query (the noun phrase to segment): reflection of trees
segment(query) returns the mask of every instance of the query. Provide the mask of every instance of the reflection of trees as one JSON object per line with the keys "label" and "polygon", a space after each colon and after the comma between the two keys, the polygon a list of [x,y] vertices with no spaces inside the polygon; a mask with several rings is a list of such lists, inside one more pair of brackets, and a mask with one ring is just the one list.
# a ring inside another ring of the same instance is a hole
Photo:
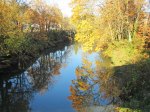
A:
{"label": "reflection of trees", "polygon": [[66,46],[63,50],[50,53],[46,55],[42,55],[27,71],[19,75],[14,76],[16,75],[9,76],[1,75],[0,78],[0,112],[28,112],[31,110],[29,106],[29,103],[33,96],[32,96],[34,92],[42,92],[46,90],[47,90],[49,84],[51,85],[53,82],[53,77],[60,74],[60,70],[63,64],[65,63],[67,55],[68,54],[70,49],[67,47]]}
{"label": "reflection of trees", "polygon": [[[112,92],[113,90],[112,86],[115,86],[112,84],[114,84],[111,78],[106,74],[105,70],[101,70],[101,75],[99,75],[100,71],[98,68],[99,67],[98,65],[94,68],[92,68],[92,62],[91,62],[84,58],[82,67],[77,67],[76,69],[76,73],[77,79],[72,81],[72,85],[70,86],[70,90],[71,94],[69,97],[69,98],[72,102],[72,106],[78,111],[81,112],[85,111],[86,112],[89,107],[97,106],[102,107],[102,105],[107,105],[114,102],[114,97],[110,95],[108,96],[107,94],[108,90]],[[107,99],[105,99],[106,97],[107,95]],[[113,110],[112,108],[111,110]]]}
{"label": "reflection of trees", "polygon": [[119,80],[118,78],[114,76],[114,72],[112,68],[107,64],[109,63],[108,61],[106,65],[106,62],[104,65],[103,62],[101,62],[97,60],[96,63],[96,73],[98,77],[98,81],[100,86],[100,92],[103,93],[103,98],[107,98],[112,99],[113,102],[116,102],[116,100],[119,100],[118,97],[121,91],[120,92]]}
{"label": "reflection of trees", "polygon": [[20,74],[22,75],[10,77],[10,79],[6,79],[3,77],[0,78],[0,97],[1,95],[0,100],[1,100],[0,102],[1,108],[0,106],[0,111],[5,112],[18,112],[22,111],[24,112],[31,109],[29,107],[29,102],[32,96],[32,94],[30,93],[32,93],[30,85],[28,83],[28,78],[24,75],[26,74]]}
{"label": "reflection of trees", "polygon": [[31,78],[31,81],[34,89],[38,91],[44,91],[48,89],[48,85],[50,84],[51,86],[53,83],[53,78],[55,75],[59,75],[60,74],[60,70],[62,66],[65,62],[65,56],[68,49],[63,49],[66,51],[57,51],[53,53],[50,53],[46,55],[41,56],[36,62],[33,66],[28,69],[28,73]]}

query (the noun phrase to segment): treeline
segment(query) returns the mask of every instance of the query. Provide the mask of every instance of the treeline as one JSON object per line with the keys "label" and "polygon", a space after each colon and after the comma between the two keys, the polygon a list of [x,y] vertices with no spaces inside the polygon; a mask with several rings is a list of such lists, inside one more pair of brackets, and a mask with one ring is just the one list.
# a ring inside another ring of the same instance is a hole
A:
{"label": "treeline", "polygon": [[[22,52],[25,48],[23,47],[29,47],[31,50],[32,45],[30,44],[34,44],[36,43],[31,43],[31,39],[33,41],[41,40],[44,41],[51,40],[53,39],[49,39],[48,35],[50,35],[50,33],[53,33],[73,30],[69,22],[69,18],[65,17],[63,17],[63,15],[61,11],[58,7],[54,5],[50,5],[46,4],[43,0],[34,0],[30,3],[27,3],[20,0],[0,0],[0,55],[4,55],[17,54],[18,52]],[[62,38],[64,37],[59,37]]]}
{"label": "treeline", "polygon": [[150,39],[150,12],[148,12],[149,8],[149,3],[144,0],[104,0],[103,2],[99,0],[85,0],[81,1],[77,0],[72,0],[73,14],[72,19],[71,17],[72,22],[76,27],[77,35],[76,33],[75,39],[77,42],[82,43],[83,46],[82,46],[85,51],[103,51],[103,54],[112,58],[112,63],[114,63],[114,65],[120,65],[124,64],[128,62],[135,62],[140,59],[141,59],[141,51],[142,53],[144,49],[143,45],[144,46],[148,48],[150,44],[149,45]]}

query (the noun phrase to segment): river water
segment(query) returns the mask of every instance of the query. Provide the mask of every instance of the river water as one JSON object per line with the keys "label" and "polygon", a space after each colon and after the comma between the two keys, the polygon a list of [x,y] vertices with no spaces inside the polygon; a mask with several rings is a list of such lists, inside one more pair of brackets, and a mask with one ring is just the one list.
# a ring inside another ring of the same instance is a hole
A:
{"label": "river water", "polygon": [[[95,78],[89,78],[83,73],[82,68],[84,65],[84,69],[90,65],[92,61],[93,65],[89,67],[93,67],[95,66],[94,64],[95,60],[100,58],[98,53],[94,53],[90,54],[84,53],[81,49],[77,50],[76,46],[72,45],[68,46],[65,46],[63,49],[51,52],[47,52],[42,55],[38,58],[28,67],[21,73],[11,75],[7,76],[1,76],[1,85],[0,83],[1,90],[0,103],[1,107],[0,108],[0,112],[104,112],[112,112],[112,105],[106,105],[109,103],[109,99],[101,98],[102,94],[99,91],[99,85],[92,80]],[[106,109],[109,108],[109,111]]]}

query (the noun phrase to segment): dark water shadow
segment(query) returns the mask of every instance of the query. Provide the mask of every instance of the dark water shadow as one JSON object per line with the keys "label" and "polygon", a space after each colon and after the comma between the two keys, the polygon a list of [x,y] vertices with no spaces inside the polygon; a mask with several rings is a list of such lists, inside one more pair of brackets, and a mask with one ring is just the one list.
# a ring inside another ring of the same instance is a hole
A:
{"label": "dark water shadow", "polygon": [[148,112],[150,109],[150,60],[148,59],[135,63],[136,64],[131,64],[117,67],[113,68],[115,69],[115,73],[114,73],[117,78],[118,78],[121,91],[120,95],[119,96],[122,102],[120,106],[122,107],[134,109],[143,111],[144,112]]}

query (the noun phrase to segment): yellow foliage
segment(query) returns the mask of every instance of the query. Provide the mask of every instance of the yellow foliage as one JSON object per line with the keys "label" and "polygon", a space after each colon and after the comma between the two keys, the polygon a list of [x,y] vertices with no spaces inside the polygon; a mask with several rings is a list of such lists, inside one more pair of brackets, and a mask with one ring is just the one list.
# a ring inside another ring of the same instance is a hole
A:
{"label": "yellow foliage", "polygon": [[128,40],[120,41],[118,41],[120,42],[116,41],[110,44],[109,45],[106,51],[102,53],[105,55],[111,57],[112,65],[115,66],[119,66],[131,63],[135,63],[139,61],[140,61],[145,58],[145,54],[144,56],[143,53],[142,53],[144,49],[143,47],[145,43],[143,39],[138,38],[134,38],[132,43],[129,43]]}

